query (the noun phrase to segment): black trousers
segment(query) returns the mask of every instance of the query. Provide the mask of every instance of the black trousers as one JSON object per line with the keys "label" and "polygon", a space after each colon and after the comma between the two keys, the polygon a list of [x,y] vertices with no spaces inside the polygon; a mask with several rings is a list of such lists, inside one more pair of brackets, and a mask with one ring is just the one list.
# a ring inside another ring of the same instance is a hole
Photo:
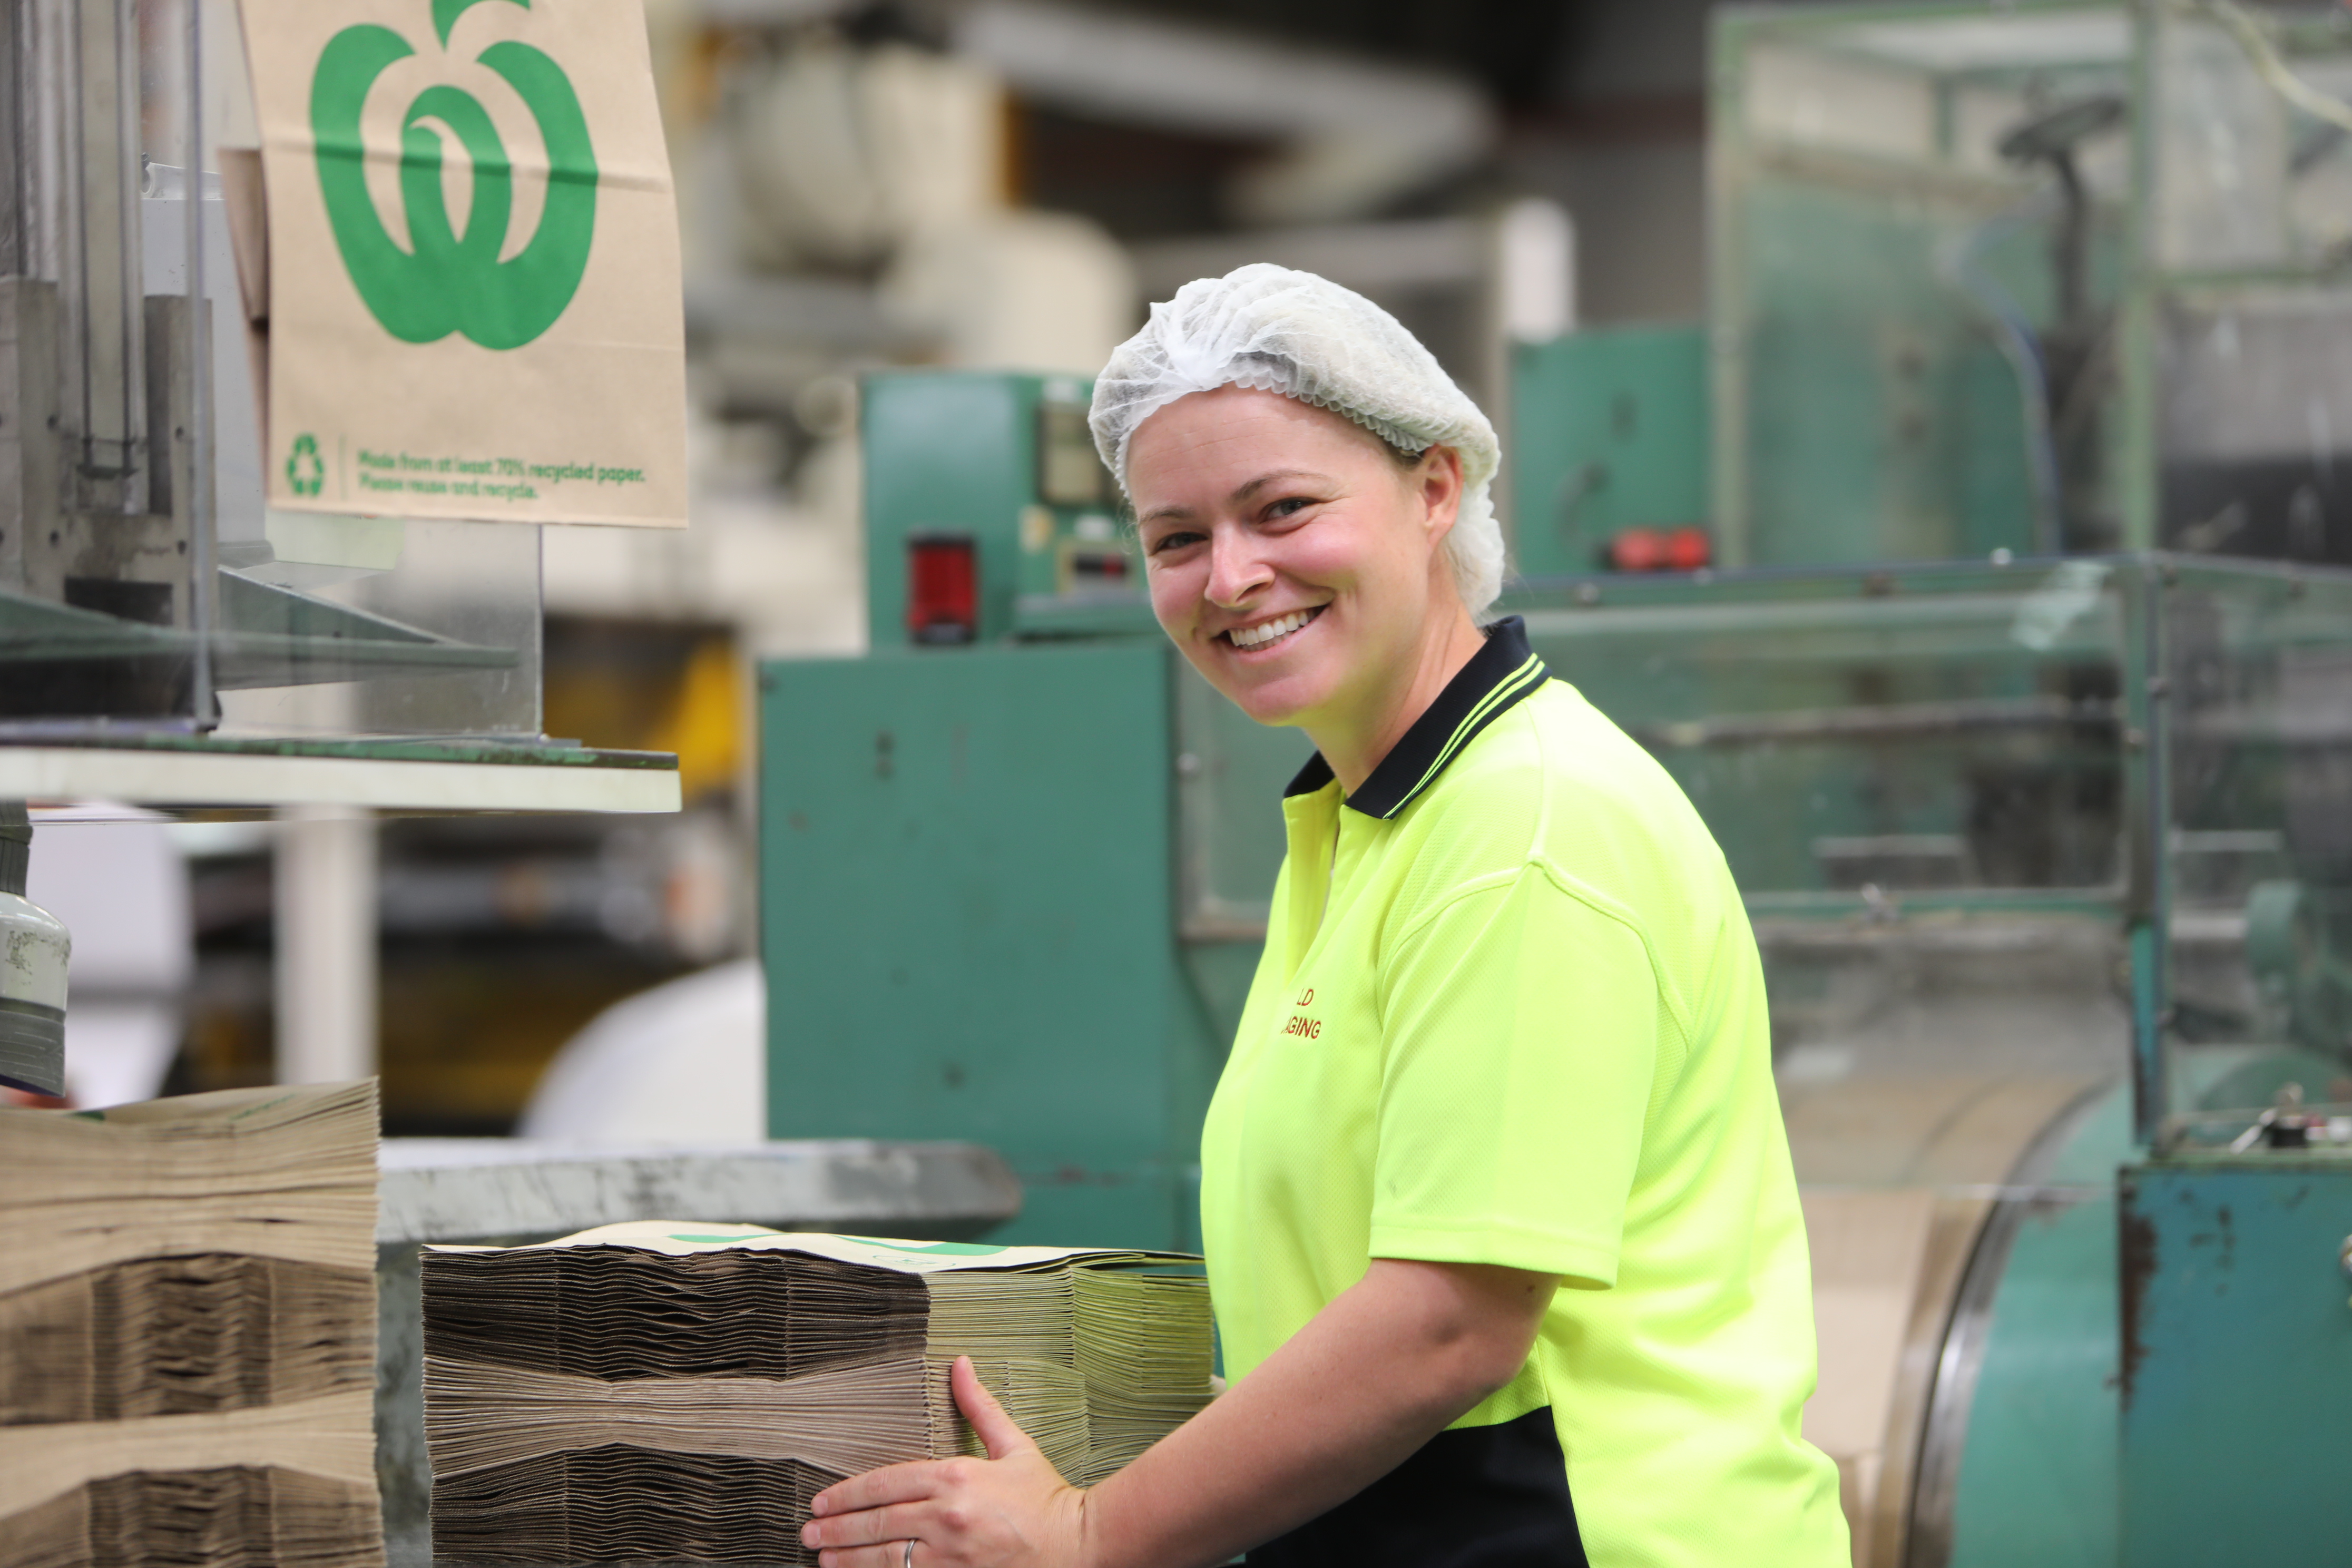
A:
{"label": "black trousers", "polygon": [[1552,1415],[1547,1406],[1497,1426],[1444,1431],[1386,1476],[1347,1502],[1245,1554],[1248,1568],[1590,1568],[1577,1526]]}

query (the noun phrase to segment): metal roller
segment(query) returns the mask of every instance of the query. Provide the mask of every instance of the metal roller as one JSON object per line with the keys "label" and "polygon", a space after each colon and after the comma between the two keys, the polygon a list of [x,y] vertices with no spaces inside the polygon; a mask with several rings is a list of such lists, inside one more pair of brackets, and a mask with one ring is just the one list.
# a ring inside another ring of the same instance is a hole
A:
{"label": "metal roller", "polygon": [[[2078,922],[1902,922],[1881,925],[1761,923],[1758,932],[1772,973],[1782,1103],[1809,1230],[1822,1370],[1804,1433],[1837,1462],[1857,1568],[1931,1568],[2036,1560],[1978,1551],[2017,1531],[1977,1525],[2019,1507],[2004,1458],[2047,1412],[2013,1412],[2014,1387],[2054,1389],[2070,1414],[2105,1399],[2107,1466],[2113,1467],[2113,1172],[2127,1143],[2122,1015],[2105,981],[2116,960],[2108,933]],[[2086,1337],[2071,1281],[2102,1256],[2109,1265],[2084,1275],[2108,1305]],[[2056,1270],[2063,1330],[2046,1334],[2038,1317]],[[2003,1456],[1973,1458],[1978,1427],[2000,1430]],[[2080,1521],[2053,1521],[2037,1502],[2035,1530],[2071,1540]],[[2044,1237],[2062,1220],[2068,1232],[2054,1255]],[[2084,1459],[2079,1450],[2045,1462],[2062,1469]],[[2053,1564],[2100,1559],[2056,1553]]]}
{"label": "metal roller", "polygon": [[2076,1075],[1997,1074],[1928,1079],[1875,1079],[1791,1090],[1784,1096],[1812,1253],[1822,1381],[1805,1417],[1805,1435],[1837,1460],[1856,1568],[1937,1568],[1953,1561],[1953,1521],[1975,1390],[1991,1339],[1992,1312],[2020,1228],[2057,1203],[2081,1200],[2076,1193],[2051,1194],[2047,1175],[2093,1110],[2113,1099],[2115,1084]]}

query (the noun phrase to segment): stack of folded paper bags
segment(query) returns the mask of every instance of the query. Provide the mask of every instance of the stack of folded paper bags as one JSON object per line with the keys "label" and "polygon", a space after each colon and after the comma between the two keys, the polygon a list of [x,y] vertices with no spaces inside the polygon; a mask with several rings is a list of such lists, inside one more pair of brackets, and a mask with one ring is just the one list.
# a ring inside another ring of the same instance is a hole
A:
{"label": "stack of folded paper bags", "polygon": [[442,1563],[813,1563],[797,1540],[814,1494],[844,1478],[888,1464],[982,1451],[948,1389],[953,1358],[970,1354],[982,1381],[1070,1482],[1086,1486],[1113,1472],[1201,1408],[1210,1396],[1211,1311],[1198,1260],[1182,1255],[904,1242],[677,1222],[610,1226],[539,1247],[429,1247],[424,1257],[426,1425],[434,1471],[433,1547]]}
{"label": "stack of folded paper bags", "polygon": [[86,1114],[0,1110],[0,1568],[372,1568],[383,1563],[373,1441],[377,1108],[373,1083],[211,1093]]}

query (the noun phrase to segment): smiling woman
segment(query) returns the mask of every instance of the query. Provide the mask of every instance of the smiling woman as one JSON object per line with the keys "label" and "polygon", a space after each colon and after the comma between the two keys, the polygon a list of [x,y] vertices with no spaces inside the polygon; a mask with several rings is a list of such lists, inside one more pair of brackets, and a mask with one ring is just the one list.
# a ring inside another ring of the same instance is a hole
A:
{"label": "smiling woman", "polygon": [[1402,468],[1381,438],[1335,415],[1269,391],[1227,386],[1190,395],[1151,416],[1129,448],[1128,480],[1132,495],[1151,498],[1138,517],[1154,611],[1166,632],[1209,682],[1261,723],[1301,726],[1315,739],[1344,784],[1353,790],[1482,641],[1461,595],[1447,542],[1461,527],[1464,467],[1456,448],[1432,446]]}
{"label": "smiling woman", "polygon": [[1829,1568],[1849,1561],[1833,1465],[1799,1436],[1815,1355],[1803,1226],[1773,1083],[1759,961],[1724,858],[1665,772],[1541,664],[1517,619],[1477,625],[1501,583],[1503,549],[1486,491],[1500,458],[1491,426],[1408,333],[1370,302],[1315,277],[1259,265],[1180,289],[1098,378],[1093,432],[1135,508],[1157,619],[1187,660],[1255,720],[1304,729],[1318,749],[1281,802],[1289,840],[1262,960],[1203,1131],[1201,1220],[1230,1391],[1118,1474],[1085,1491],[1066,1486],[962,1363],[954,1392],[991,1458],[879,1469],[821,1493],[805,1535],[827,1568],[1179,1568],[1246,1555],[1253,1568],[1626,1568],[1706,1563]]}

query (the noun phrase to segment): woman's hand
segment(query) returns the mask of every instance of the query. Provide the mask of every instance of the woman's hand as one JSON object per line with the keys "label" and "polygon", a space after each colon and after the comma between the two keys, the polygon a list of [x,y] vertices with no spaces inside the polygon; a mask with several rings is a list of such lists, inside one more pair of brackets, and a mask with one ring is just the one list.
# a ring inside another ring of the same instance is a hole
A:
{"label": "woman's hand", "polygon": [[991,1458],[909,1464],[870,1472],[820,1493],[802,1540],[831,1568],[1139,1568],[1142,1565],[1220,1563],[1337,1505],[1387,1472],[1522,1368],[1559,1280],[1502,1267],[1374,1258],[1364,1275],[1256,1369],[1121,1471],[1088,1491],[1069,1487],[959,1357],[950,1378],[957,1404],[985,1444]]}
{"label": "woman's hand", "polygon": [[908,1463],[875,1470],[829,1488],[814,1500],[813,1517],[801,1534],[804,1545],[817,1550],[823,1568],[1082,1568],[1085,1492],[1066,1482],[982,1385],[967,1356],[956,1359],[950,1381],[956,1404],[985,1445],[989,1458]]}

